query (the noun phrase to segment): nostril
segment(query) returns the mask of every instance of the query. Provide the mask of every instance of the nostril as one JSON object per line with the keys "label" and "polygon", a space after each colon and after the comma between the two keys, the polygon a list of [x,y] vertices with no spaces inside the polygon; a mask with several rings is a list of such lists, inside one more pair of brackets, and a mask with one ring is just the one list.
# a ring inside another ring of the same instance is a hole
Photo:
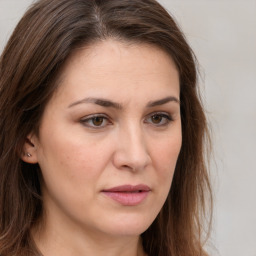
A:
{"label": "nostril", "polygon": [[125,169],[128,169],[134,171],[136,171],[136,167],[134,167],[131,165],[132,166],[128,165],[123,165],[124,170]]}

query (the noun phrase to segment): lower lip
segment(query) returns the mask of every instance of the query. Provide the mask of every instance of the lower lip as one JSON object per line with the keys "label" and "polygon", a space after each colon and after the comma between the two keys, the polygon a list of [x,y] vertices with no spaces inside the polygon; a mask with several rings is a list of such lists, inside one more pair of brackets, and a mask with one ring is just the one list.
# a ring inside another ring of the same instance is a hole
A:
{"label": "lower lip", "polygon": [[103,193],[107,196],[121,204],[125,206],[135,206],[140,204],[145,200],[149,193],[149,191],[133,192],[110,192],[104,191]]}

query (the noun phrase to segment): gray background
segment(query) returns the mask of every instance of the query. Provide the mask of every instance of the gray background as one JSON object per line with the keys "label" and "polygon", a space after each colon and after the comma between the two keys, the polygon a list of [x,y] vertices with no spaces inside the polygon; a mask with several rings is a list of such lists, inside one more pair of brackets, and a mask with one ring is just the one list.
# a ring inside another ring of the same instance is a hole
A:
{"label": "gray background", "polygon": [[[197,56],[200,64],[201,78],[201,84],[208,116],[210,121],[213,133],[215,159],[212,163],[211,171],[215,198],[215,207],[213,231],[209,246],[210,255],[233,256],[256,256],[256,170],[254,166],[256,147],[256,0],[161,0],[160,2],[173,14],[185,33]],[[14,27],[32,0],[0,0],[0,53],[3,48]]]}

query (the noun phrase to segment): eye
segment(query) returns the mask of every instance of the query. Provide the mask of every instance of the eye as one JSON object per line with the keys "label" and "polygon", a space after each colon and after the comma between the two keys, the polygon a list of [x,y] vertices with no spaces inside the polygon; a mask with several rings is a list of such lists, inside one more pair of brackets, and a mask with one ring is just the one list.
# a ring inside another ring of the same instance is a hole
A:
{"label": "eye", "polygon": [[150,114],[146,119],[145,122],[156,126],[163,126],[167,125],[172,121],[172,117],[167,113],[152,113],[154,114]]}
{"label": "eye", "polygon": [[110,121],[105,115],[92,115],[94,116],[90,116],[83,118],[80,122],[85,126],[91,128],[103,128],[112,123]]}

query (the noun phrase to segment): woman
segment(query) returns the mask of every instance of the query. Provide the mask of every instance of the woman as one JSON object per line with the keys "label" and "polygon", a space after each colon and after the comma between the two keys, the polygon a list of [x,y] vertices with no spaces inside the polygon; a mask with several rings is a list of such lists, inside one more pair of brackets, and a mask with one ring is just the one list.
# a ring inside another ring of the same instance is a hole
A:
{"label": "woman", "polygon": [[0,250],[1,256],[18,255],[113,255],[185,256],[206,255],[203,249],[203,223],[207,215],[206,204],[211,205],[211,191],[204,156],[207,134],[206,118],[196,89],[197,76],[194,56],[178,27],[168,13],[155,0],[39,0],[28,10],[14,31],[1,57],[0,68],[0,115],[1,119],[0,162]]}

